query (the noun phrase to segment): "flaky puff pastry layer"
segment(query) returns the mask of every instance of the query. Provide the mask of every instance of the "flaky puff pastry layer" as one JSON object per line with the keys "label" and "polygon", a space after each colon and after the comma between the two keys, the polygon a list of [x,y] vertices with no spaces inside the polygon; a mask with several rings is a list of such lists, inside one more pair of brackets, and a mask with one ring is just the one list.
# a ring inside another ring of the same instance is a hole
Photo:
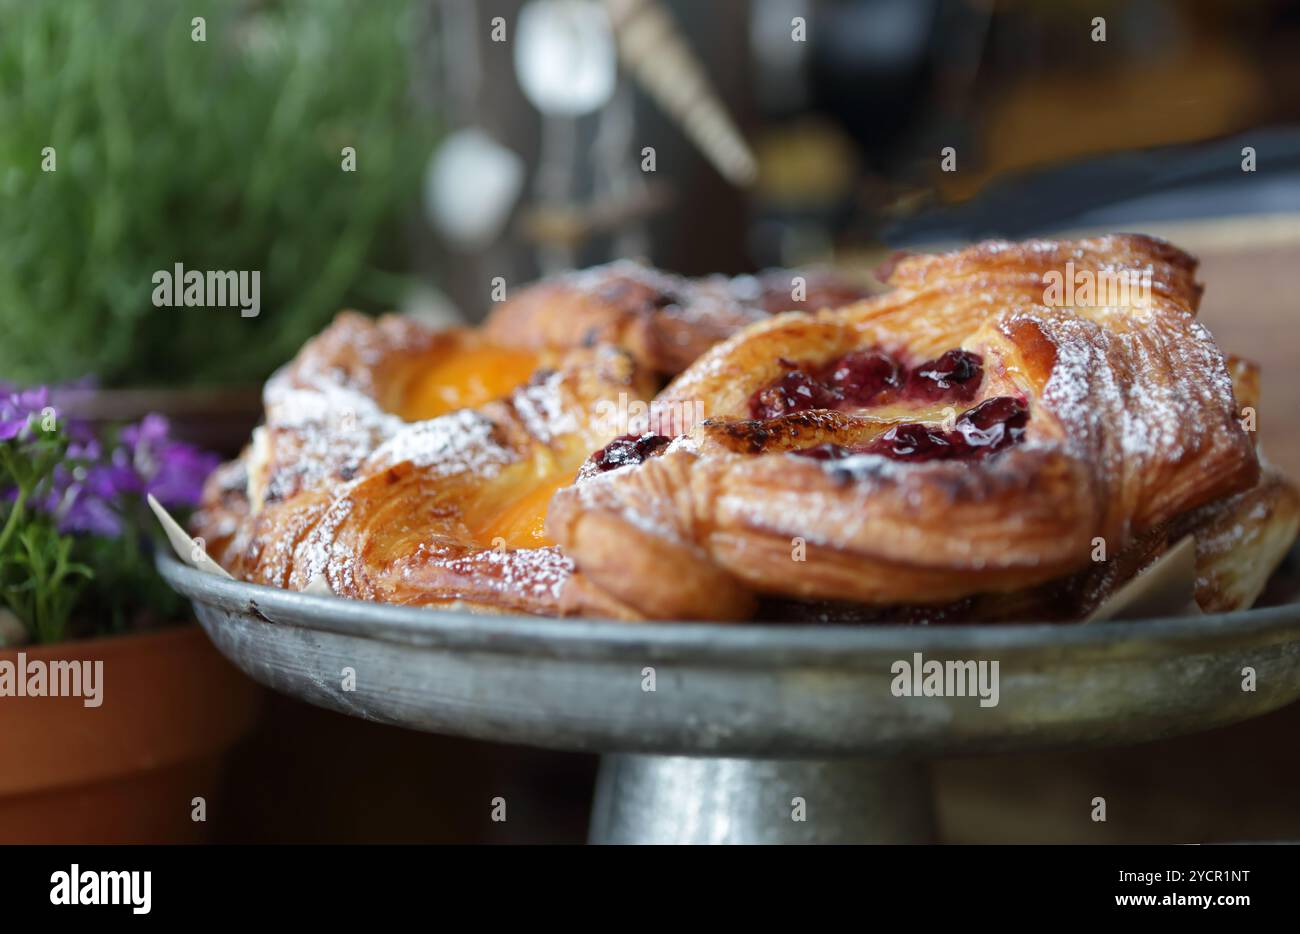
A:
{"label": "flaky puff pastry layer", "polygon": [[[1192,511],[1172,522],[1167,537],[1170,544],[1187,534],[1195,537],[1196,557],[1195,600],[1204,612],[1224,612],[1252,606],[1289,550],[1300,530],[1300,490],[1260,454],[1261,470],[1259,480],[1250,488]],[[1262,426],[1259,368],[1252,363],[1229,355],[1227,362],[1237,406],[1252,442],[1257,442]]]}
{"label": "flaky puff pastry layer", "polygon": [[[266,423],[242,458],[214,473],[192,526],[212,555],[238,578],[268,585],[399,604],[454,606],[478,611],[626,617],[632,612],[602,592],[587,587],[564,554],[531,532],[531,513],[540,519],[553,488],[568,482],[588,451],[605,443],[614,432],[603,407],[621,395],[644,399],[653,391],[624,351],[604,345],[541,358],[542,366],[504,397],[428,419],[403,418],[427,403],[420,381],[433,368],[470,359],[498,360],[491,345],[473,331],[438,331],[402,318],[372,319],[345,313],[268,382],[265,392]],[[467,376],[472,383],[489,375],[475,371]]]}
{"label": "flaky puff pastry layer", "polygon": [[[991,242],[946,255],[899,258],[888,275],[894,291],[832,312],[786,314],[755,325],[708,352],[668,387],[659,399],[665,412],[690,411],[701,402],[708,419],[644,462],[588,477],[553,499],[546,528],[591,582],[650,618],[741,619],[752,614],[758,594],[886,605],[944,604],[977,594],[1023,591],[1083,569],[1101,539],[1113,555],[1189,511],[1253,487],[1260,465],[1242,424],[1225,358],[1195,316],[1200,294],[1192,258],[1163,242],[1135,235],[1076,241]],[[913,364],[960,347],[983,357],[984,378],[970,406],[999,395],[1024,399],[1030,412],[1022,443],[982,460],[905,463],[870,454],[820,462],[788,453],[828,441],[851,448],[881,433],[896,415],[816,410],[759,421],[749,418],[749,399],[797,361],[819,366],[855,350],[879,348]],[[1127,274],[1151,287],[1125,306],[1090,304],[1048,291],[1058,277],[1077,280],[1080,275]]]}
{"label": "flaky puff pastry layer", "polygon": [[867,292],[858,284],[828,271],[769,270],[756,276],[683,278],[625,260],[540,281],[495,308],[484,324],[485,336],[501,345],[532,350],[562,350],[594,343],[612,343],[629,351],[641,366],[668,377],[678,374],[713,345],[741,329],[781,311],[839,307],[864,297]]}

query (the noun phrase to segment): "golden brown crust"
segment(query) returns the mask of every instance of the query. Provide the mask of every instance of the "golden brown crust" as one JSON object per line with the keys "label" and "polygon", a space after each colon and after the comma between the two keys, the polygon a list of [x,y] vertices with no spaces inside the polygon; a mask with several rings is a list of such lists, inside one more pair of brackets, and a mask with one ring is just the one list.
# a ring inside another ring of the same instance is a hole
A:
{"label": "golden brown crust", "polygon": [[228,559],[228,550],[248,518],[250,508],[247,494],[248,474],[246,462],[249,453],[247,448],[239,458],[220,466],[206,479],[199,509],[191,516],[190,525],[201,538],[199,544],[216,563],[224,565]]}
{"label": "golden brown crust", "polygon": [[1248,490],[1197,510],[1187,521],[1196,539],[1197,580],[1195,593],[1198,605],[1206,612],[1220,612],[1246,608],[1253,604],[1295,541],[1300,524],[1300,491],[1276,470],[1266,469],[1257,484]]}
{"label": "golden brown crust", "polygon": [[755,276],[724,277],[716,276],[692,280],[648,268],[627,260],[538,282],[496,308],[483,326],[487,338],[503,345],[536,350],[562,350],[593,343],[610,343],[627,349],[641,365],[669,377],[681,371],[709,347],[745,327],[780,311],[839,307],[864,297],[864,288],[829,272],[771,270]]}
{"label": "golden brown crust", "polygon": [[[561,491],[552,502],[547,529],[593,582],[652,618],[740,618],[755,593],[851,600],[871,604],[947,602],[980,593],[1025,590],[1085,567],[1096,538],[1118,552],[1185,512],[1253,486],[1260,468],[1240,424],[1225,359],[1193,315],[1200,292],[1191,279],[1195,261],[1161,242],[1142,237],[1107,237],[1070,243],[984,244],[954,254],[901,260],[891,274],[892,293],[835,311],[783,315],[755,325],[705,354],[660,395],[671,411],[701,401],[709,421],[642,464],[620,468]],[[813,444],[830,436],[849,448],[880,431],[878,420],[837,418],[808,425],[750,420],[749,398],[786,370],[782,359],[824,363],[861,348],[883,348],[903,360],[921,361],[960,347],[982,356],[985,376],[974,401],[1005,395],[1026,400],[1030,411],[1023,444],[984,460],[901,463],[870,454],[830,463],[789,455],[789,431],[806,432]],[[1068,260],[1076,272],[1151,273],[1150,299],[1117,304],[1047,304],[1047,290]],[[650,549],[662,571],[659,581],[619,575],[600,556]]]}
{"label": "golden brown crust", "polygon": [[1088,565],[1076,572],[1033,587],[1001,593],[979,593],[945,603],[869,604],[774,597],[761,600],[756,617],[765,620],[838,623],[943,624],[1035,622],[1072,622],[1085,618],[1188,535],[1194,537],[1196,578],[1194,585],[1196,603],[1204,613],[1240,610],[1252,606],[1294,542],[1300,522],[1300,495],[1293,484],[1274,470],[1266,470],[1251,489],[1212,503],[1137,537],[1126,549],[1104,558],[1096,548]]}
{"label": "golden brown crust", "polygon": [[1165,241],[1142,234],[1117,234],[1071,241],[1034,239],[1015,242],[996,240],[983,241],[959,252],[934,254],[896,254],[877,274],[894,287],[921,290],[952,278],[978,277],[981,273],[993,273],[1000,277],[1022,276],[1032,288],[1044,270],[1065,270],[1070,263],[1075,269],[1108,270],[1133,269],[1149,270],[1152,290],[1158,295],[1186,305],[1194,312],[1198,309],[1204,287],[1195,280],[1197,262],[1195,258]]}

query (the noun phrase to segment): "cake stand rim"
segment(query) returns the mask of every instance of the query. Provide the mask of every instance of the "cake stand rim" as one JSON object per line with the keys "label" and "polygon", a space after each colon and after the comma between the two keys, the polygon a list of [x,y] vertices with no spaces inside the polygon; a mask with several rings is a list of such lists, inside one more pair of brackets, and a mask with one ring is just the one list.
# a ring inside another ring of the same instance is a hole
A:
{"label": "cake stand rim", "polygon": [[912,652],[998,654],[1047,651],[1122,652],[1129,657],[1189,652],[1189,643],[1201,643],[1208,652],[1217,644],[1300,638],[1300,602],[1197,616],[1086,623],[1014,623],[941,625],[730,623],[687,621],[624,621],[541,617],[518,614],[487,614],[394,605],[304,593],[224,578],[192,568],[162,551],[156,558],[157,569],[170,586],[192,601],[279,625],[428,648],[449,648],[507,654],[601,659],[674,657],[749,667],[754,664],[870,660]]}

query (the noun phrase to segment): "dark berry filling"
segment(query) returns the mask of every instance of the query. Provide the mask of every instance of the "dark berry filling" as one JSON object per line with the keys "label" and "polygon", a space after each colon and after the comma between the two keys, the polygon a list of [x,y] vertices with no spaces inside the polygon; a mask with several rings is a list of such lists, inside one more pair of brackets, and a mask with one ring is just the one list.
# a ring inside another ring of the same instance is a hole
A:
{"label": "dark berry filling", "polygon": [[959,450],[952,433],[943,431],[942,429],[917,423],[906,423],[894,426],[865,446],[864,452],[881,454],[893,459],[909,461],[923,461],[952,458]]}
{"label": "dark berry filling", "polygon": [[1024,402],[1011,397],[996,397],[984,401],[958,417],[952,430],[945,430],[942,426],[917,423],[905,423],[894,426],[864,445],[852,447],[830,444],[824,444],[795,453],[818,460],[839,460],[859,454],[875,454],[902,461],[923,461],[957,459],[979,459],[1021,441],[1028,419],[1028,410]]}
{"label": "dark berry filling", "polygon": [[604,472],[625,466],[639,464],[666,447],[672,441],[668,437],[648,433],[640,435],[628,434],[617,438],[589,457],[582,471],[584,475]]}
{"label": "dark berry filling", "polygon": [[806,410],[832,408],[840,401],[839,397],[819,379],[801,369],[791,369],[772,383],[758,391],[751,400],[751,411],[756,418],[771,418]]}
{"label": "dark berry filling", "polygon": [[899,363],[880,350],[852,352],[827,367],[827,382],[843,401],[856,405],[865,405],[889,390],[897,390],[901,384]]}
{"label": "dark berry filling", "polygon": [[994,397],[986,400],[963,414],[956,422],[954,427],[967,447],[990,452],[1021,441],[1028,419],[1028,410],[1023,401],[1010,397]]}
{"label": "dark berry filling", "polygon": [[909,395],[929,401],[937,401],[949,399],[968,401],[974,397],[982,378],[982,359],[977,355],[964,350],[953,350],[945,353],[938,358],[921,364],[910,373],[907,387]]}
{"label": "dark berry filling", "polygon": [[951,351],[910,371],[881,349],[852,352],[823,365],[780,360],[787,372],[756,392],[750,399],[751,417],[763,419],[814,409],[858,408],[905,398],[934,402],[946,400],[967,401],[973,398],[982,380],[982,360],[978,355],[964,350]]}

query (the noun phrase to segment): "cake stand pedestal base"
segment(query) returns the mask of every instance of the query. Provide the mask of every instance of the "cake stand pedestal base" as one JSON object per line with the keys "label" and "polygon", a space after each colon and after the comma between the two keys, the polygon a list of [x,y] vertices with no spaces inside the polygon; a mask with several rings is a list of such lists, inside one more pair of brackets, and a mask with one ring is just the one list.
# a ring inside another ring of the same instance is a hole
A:
{"label": "cake stand pedestal base", "polygon": [[602,757],[590,831],[591,843],[709,844],[846,843],[924,843],[934,839],[931,787],[925,765],[886,759],[784,760],[685,757],[662,755],[609,754]]}

